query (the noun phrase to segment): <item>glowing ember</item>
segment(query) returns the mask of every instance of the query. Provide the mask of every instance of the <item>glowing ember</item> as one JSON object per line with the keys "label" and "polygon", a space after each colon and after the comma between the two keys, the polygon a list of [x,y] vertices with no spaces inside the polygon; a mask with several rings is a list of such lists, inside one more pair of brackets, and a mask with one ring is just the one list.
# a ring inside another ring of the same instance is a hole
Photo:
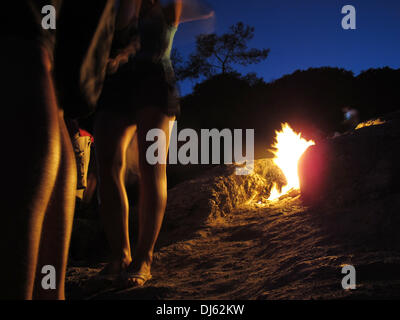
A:
{"label": "glowing ember", "polygon": [[288,184],[284,186],[280,193],[276,185],[274,185],[268,200],[274,200],[285,194],[292,189],[299,189],[300,186],[298,172],[298,162],[303,153],[307,150],[308,147],[315,144],[313,140],[308,141],[301,137],[301,133],[297,133],[293,131],[289,124],[283,123],[281,131],[276,131],[276,135],[275,142],[273,146],[274,150],[270,150],[275,154],[274,162],[283,172],[287,180]]}

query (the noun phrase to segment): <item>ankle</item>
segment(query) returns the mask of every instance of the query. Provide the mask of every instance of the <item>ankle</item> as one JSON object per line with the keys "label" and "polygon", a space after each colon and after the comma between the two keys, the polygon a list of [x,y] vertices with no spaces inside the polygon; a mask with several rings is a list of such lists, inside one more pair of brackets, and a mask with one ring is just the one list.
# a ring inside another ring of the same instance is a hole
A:
{"label": "ankle", "polygon": [[132,263],[132,259],[130,258],[126,258],[121,260],[121,265],[123,269],[127,268]]}
{"label": "ankle", "polygon": [[153,260],[153,253],[151,252],[147,252],[149,253],[138,253],[134,255],[133,262],[135,265],[144,264],[149,266],[152,264]]}
{"label": "ankle", "polygon": [[122,267],[123,269],[129,266],[132,262],[132,258],[127,256],[123,256],[125,257],[112,257],[110,260],[111,263],[115,265],[118,265],[118,267]]}

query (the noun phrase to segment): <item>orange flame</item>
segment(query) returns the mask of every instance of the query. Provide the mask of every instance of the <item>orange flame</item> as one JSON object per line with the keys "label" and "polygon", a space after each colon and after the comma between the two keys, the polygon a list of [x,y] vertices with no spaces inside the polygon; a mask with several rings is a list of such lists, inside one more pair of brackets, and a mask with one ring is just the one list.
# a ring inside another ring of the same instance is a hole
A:
{"label": "orange flame", "polygon": [[303,153],[307,150],[308,147],[315,144],[315,142],[311,140],[308,141],[301,137],[301,133],[295,133],[288,123],[283,123],[281,131],[276,131],[275,143],[273,145],[274,150],[270,150],[275,154],[274,163],[281,169],[285,176],[288,183],[284,186],[280,192],[276,186],[274,185],[268,200],[274,200],[285,194],[292,189],[299,189],[300,185],[298,173],[298,162]]}

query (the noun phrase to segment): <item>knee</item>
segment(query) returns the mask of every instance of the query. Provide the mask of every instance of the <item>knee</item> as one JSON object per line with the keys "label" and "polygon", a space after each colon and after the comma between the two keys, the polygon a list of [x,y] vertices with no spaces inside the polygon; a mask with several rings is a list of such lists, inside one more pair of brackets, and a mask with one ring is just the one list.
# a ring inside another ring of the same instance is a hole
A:
{"label": "knee", "polygon": [[158,166],[151,166],[141,170],[139,178],[140,184],[140,190],[144,195],[148,194],[161,203],[165,203],[167,199],[167,181],[166,172],[165,168]]}

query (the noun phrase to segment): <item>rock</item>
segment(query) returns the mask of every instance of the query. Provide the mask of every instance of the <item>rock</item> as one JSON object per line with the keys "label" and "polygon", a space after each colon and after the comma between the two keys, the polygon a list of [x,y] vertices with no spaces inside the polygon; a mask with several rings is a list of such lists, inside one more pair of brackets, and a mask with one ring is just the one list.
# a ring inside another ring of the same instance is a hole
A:
{"label": "rock", "polygon": [[355,202],[362,202],[367,199],[376,198],[399,191],[400,165],[400,111],[380,118],[380,121],[368,121],[365,126],[360,125],[358,129],[334,138],[318,142],[307,150],[299,162],[299,172],[302,197],[305,203],[312,205],[326,205],[337,206],[349,204]]}
{"label": "rock", "polygon": [[237,166],[233,165],[225,165],[219,166],[208,171],[197,179],[187,181],[170,190],[168,194],[169,199],[166,212],[169,217],[173,219],[185,216],[191,216],[197,219],[200,216],[204,215],[205,222],[211,222],[219,217],[223,217],[242,205],[250,201],[260,198],[268,198],[274,183],[282,187],[286,182],[286,178],[278,167],[269,159],[255,160],[254,172],[249,175],[237,175],[235,172]]}
{"label": "rock", "polygon": [[[251,201],[256,201],[268,198],[274,182],[280,187],[286,184],[286,179],[281,170],[275,165],[271,159],[261,159],[255,161],[254,172],[249,175],[236,175],[235,171],[238,166],[232,165],[224,165],[216,167],[208,171],[198,178],[184,182],[169,190],[168,195],[168,201],[161,238],[161,244],[166,237],[170,243],[171,240],[177,241],[188,236],[188,230],[195,232],[202,226],[213,223],[228,215],[235,209]],[[168,232],[168,237],[163,234]],[[188,225],[193,226],[188,229]]]}

